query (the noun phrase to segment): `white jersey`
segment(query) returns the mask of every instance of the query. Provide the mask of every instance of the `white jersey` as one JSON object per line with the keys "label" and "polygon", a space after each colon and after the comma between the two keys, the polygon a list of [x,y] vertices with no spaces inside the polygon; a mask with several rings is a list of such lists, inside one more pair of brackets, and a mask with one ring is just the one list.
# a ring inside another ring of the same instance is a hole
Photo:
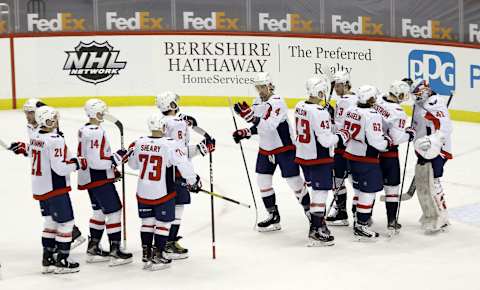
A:
{"label": "white jersey", "polygon": [[137,185],[137,199],[140,203],[149,204],[159,204],[174,198],[176,194],[175,189],[174,167],[176,167],[189,184],[194,184],[196,181],[196,174],[194,173],[192,164],[187,158],[185,150],[180,146],[178,142],[170,138],[143,137],[135,141],[132,147],[133,151],[128,160],[128,164],[132,169],[136,170],[140,169]]}
{"label": "white jersey", "polygon": [[404,130],[407,126],[407,116],[400,104],[387,100],[386,97],[382,97],[373,107],[382,118],[383,132],[391,138],[394,146],[390,148],[388,153],[380,154],[384,157],[398,157],[398,145],[409,141],[410,135]]}
{"label": "white jersey", "polygon": [[357,96],[353,94],[348,94],[341,96],[337,96],[336,100],[335,109],[334,120],[336,129],[339,130],[343,128],[344,128],[344,121],[346,116],[346,112],[353,108],[355,108],[357,105],[358,100],[358,96]]}
{"label": "white jersey", "polygon": [[39,200],[45,200],[49,198],[67,193],[71,190],[70,183],[70,173],[76,170],[76,164],[69,161],[72,156],[68,150],[62,137],[56,133],[49,133],[38,131],[31,135],[29,146],[29,154],[31,162],[32,186],[34,199]]}
{"label": "white jersey", "polygon": [[439,130],[446,139],[441,151],[441,155],[446,159],[452,159],[451,135],[453,128],[448,109],[442,97],[438,95],[434,95],[429,98],[421,105],[415,105],[415,112],[413,122],[413,126],[417,132],[416,138],[420,138],[426,135],[430,135]]}
{"label": "white jersey", "polygon": [[87,124],[79,130],[78,137],[78,156],[81,156],[87,159],[88,165],[87,170],[78,170],[78,189],[82,190],[94,188],[105,184],[114,182],[115,175],[113,162],[111,158],[112,154],[105,130],[101,126],[89,124]]}
{"label": "white jersey", "polygon": [[379,153],[387,150],[388,142],[383,134],[382,117],[372,108],[364,108],[356,107],[346,112],[346,117],[344,121],[344,128],[350,130],[351,138],[347,143],[344,155],[345,158],[350,160],[371,163],[379,163]]}
{"label": "white jersey", "polygon": [[333,147],[339,140],[338,136],[332,133],[331,120],[328,110],[318,105],[302,101],[295,106],[296,142],[295,141],[296,148],[296,163],[306,165],[312,165],[333,163],[332,152],[333,154]]}
{"label": "white jersey", "polygon": [[166,124],[167,130],[165,135],[168,137],[177,141],[185,147],[189,146],[190,136],[187,122],[181,118],[177,116],[169,116],[165,116],[165,117],[167,121]]}
{"label": "white jersey", "polygon": [[38,126],[34,127],[33,125],[29,124],[27,124],[27,131],[28,139],[31,140],[36,132],[38,131]]}
{"label": "white jersey", "polygon": [[259,150],[260,154],[267,155],[277,154],[283,152],[295,149],[292,138],[292,130],[288,118],[288,108],[283,98],[277,95],[273,95],[264,103],[258,96],[252,107],[254,115],[261,119],[256,127],[259,138]]}

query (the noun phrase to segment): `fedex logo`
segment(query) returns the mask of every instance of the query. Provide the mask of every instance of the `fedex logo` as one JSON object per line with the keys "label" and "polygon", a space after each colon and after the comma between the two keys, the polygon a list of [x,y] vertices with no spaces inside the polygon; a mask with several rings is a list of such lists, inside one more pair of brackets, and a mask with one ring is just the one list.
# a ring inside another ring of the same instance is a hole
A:
{"label": "fedex logo", "polygon": [[183,28],[185,29],[206,30],[238,30],[240,29],[238,25],[239,18],[231,18],[224,16],[227,14],[223,11],[219,11],[217,12],[212,12],[210,17],[205,18],[199,17],[195,17],[193,12],[183,12]]}
{"label": "fedex logo", "polygon": [[335,33],[339,32],[345,34],[352,34],[375,35],[384,35],[383,24],[377,23],[372,22],[372,18],[368,16],[359,16],[356,21],[351,22],[347,21],[343,21],[341,15],[332,15],[332,32]]}
{"label": "fedex logo", "polygon": [[65,12],[57,13],[57,17],[53,19],[45,19],[39,18],[39,15],[34,13],[32,14],[27,14],[27,23],[28,31],[33,31],[36,29],[41,32],[50,31],[82,31],[86,30],[85,23],[85,18],[75,18],[72,13]]}
{"label": "fedex logo", "polygon": [[146,11],[142,11],[138,12],[135,12],[134,17],[127,18],[119,17],[117,16],[117,12],[106,12],[106,28],[109,30],[115,29],[120,30],[162,30],[164,27],[162,22],[164,18],[158,17],[160,18],[152,17],[150,16],[150,12]]}
{"label": "fedex logo", "polygon": [[469,27],[469,41],[472,42],[480,42],[480,28],[478,24],[470,24]]}
{"label": "fedex logo", "polygon": [[283,32],[313,32],[313,21],[311,20],[303,19],[301,15],[297,13],[292,13],[294,14],[287,13],[285,18],[281,19],[277,19],[271,18],[269,13],[259,13],[259,30],[264,31],[266,30],[276,32],[278,31]]}
{"label": "fedex logo", "polygon": [[409,77],[414,80],[419,79],[427,80],[435,91],[439,94],[444,95],[450,95],[451,92],[455,90],[455,59],[452,53],[438,51],[412,50],[409,55],[408,66]]}
{"label": "fedex logo", "polygon": [[453,40],[452,32],[454,28],[450,27],[442,27],[440,21],[436,20],[428,20],[426,25],[422,26],[413,24],[411,19],[402,19],[402,36],[404,37],[425,38],[445,40]]}

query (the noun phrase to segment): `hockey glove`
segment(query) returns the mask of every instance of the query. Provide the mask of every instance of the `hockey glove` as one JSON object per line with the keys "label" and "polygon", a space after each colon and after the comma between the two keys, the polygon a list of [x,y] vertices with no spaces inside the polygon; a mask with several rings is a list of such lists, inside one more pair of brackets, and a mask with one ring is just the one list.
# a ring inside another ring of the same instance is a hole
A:
{"label": "hockey glove", "polygon": [[128,153],[127,155],[128,151],[124,149],[121,149],[119,150],[111,156],[112,163],[114,166],[118,166],[120,164],[125,163],[128,159],[129,154]]}
{"label": "hockey glove", "polygon": [[215,139],[207,138],[204,139],[204,140],[197,145],[197,147],[202,156],[204,156],[207,154],[215,151]]}
{"label": "hockey glove", "polygon": [[243,128],[245,129],[240,129],[235,131],[233,134],[234,141],[238,144],[242,139],[249,139],[252,135],[252,133],[250,129],[248,128]]}
{"label": "hockey glove", "polygon": [[193,127],[197,127],[198,124],[195,118],[191,116],[184,114],[179,114],[179,117],[186,122],[187,122],[188,126]]}
{"label": "hockey glove", "polygon": [[415,139],[416,135],[416,131],[413,127],[409,127],[405,129],[405,132],[410,135],[409,140],[409,142],[413,141]]}
{"label": "hockey glove", "polygon": [[190,192],[197,193],[201,190],[202,184],[199,176],[197,174],[196,179],[196,180],[194,184],[189,184],[188,183],[187,188]]}
{"label": "hockey glove", "polygon": [[25,156],[27,156],[27,148],[25,143],[21,142],[13,142],[8,149],[12,151],[16,154],[18,155],[21,154]]}
{"label": "hockey glove", "polygon": [[243,119],[248,122],[252,122],[254,120],[253,111],[248,104],[244,101],[243,103],[237,103],[234,105],[234,109],[236,113],[240,115]]}
{"label": "hockey glove", "polygon": [[339,138],[339,142],[341,145],[345,145],[351,138],[351,135],[349,131],[345,129],[341,129],[337,131],[336,134]]}
{"label": "hockey glove", "polygon": [[71,163],[75,163],[76,167],[76,170],[86,170],[88,167],[88,163],[86,158],[82,157],[75,157],[71,159],[70,160]]}

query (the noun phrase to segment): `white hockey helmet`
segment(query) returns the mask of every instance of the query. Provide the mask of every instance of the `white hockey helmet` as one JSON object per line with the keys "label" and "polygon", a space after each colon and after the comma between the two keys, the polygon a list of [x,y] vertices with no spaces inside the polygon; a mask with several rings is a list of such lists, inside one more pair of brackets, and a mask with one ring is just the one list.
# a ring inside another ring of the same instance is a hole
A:
{"label": "white hockey helmet", "polygon": [[272,80],[269,73],[267,72],[261,72],[263,73],[259,73],[256,75],[254,80],[255,86],[270,85],[272,85]]}
{"label": "white hockey helmet", "polygon": [[34,112],[40,107],[45,106],[45,104],[40,100],[36,98],[30,98],[24,103],[23,108],[24,112]]}
{"label": "white hockey helmet", "polygon": [[163,115],[156,113],[157,114],[152,114],[147,120],[148,127],[150,131],[160,131],[165,132],[166,128],[166,126],[167,118]]}
{"label": "white hockey helmet", "polygon": [[342,71],[338,71],[334,74],[333,79],[333,80],[335,83],[336,84],[340,83],[341,84],[345,84],[350,83],[350,75],[347,71],[343,71],[342,69]]}
{"label": "white hockey helmet", "polygon": [[411,90],[410,91],[414,102],[418,103],[419,102],[423,102],[429,98],[432,94],[432,90],[430,86],[427,81],[420,79],[416,80],[415,80],[411,86]]}
{"label": "white hockey helmet", "polygon": [[35,119],[39,127],[52,128],[55,126],[55,122],[57,122],[58,112],[54,108],[47,106],[42,106],[35,111]]}
{"label": "white hockey helmet", "polygon": [[99,99],[91,99],[86,102],[84,108],[86,113],[89,118],[97,119],[99,121],[103,121],[103,116],[100,120],[98,117],[98,113],[102,114],[101,115],[105,114],[108,110],[107,106],[105,102]]}
{"label": "white hockey helmet", "polygon": [[331,88],[330,82],[323,77],[316,76],[312,76],[314,77],[309,78],[306,83],[306,89],[309,96],[318,98],[319,97],[319,93],[322,92],[324,97],[328,96],[330,92],[330,86]]}
{"label": "white hockey helmet", "polygon": [[376,100],[378,95],[379,95],[379,91],[376,87],[369,85],[364,85],[360,87],[358,91],[358,103],[363,104],[367,104],[372,98]]}
{"label": "white hockey helmet", "polygon": [[156,100],[156,104],[157,108],[159,108],[162,113],[167,112],[171,110],[175,110],[177,113],[179,109],[178,104],[179,97],[176,93],[169,91],[167,91],[157,95]]}
{"label": "white hockey helmet", "polygon": [[396,97],[397,97],[398,101],[401,102],[405,101],[408,97],[410,93],[410,87],[406,82],[402,81],[395,81],[390,85],[389,92],[390,94]]}

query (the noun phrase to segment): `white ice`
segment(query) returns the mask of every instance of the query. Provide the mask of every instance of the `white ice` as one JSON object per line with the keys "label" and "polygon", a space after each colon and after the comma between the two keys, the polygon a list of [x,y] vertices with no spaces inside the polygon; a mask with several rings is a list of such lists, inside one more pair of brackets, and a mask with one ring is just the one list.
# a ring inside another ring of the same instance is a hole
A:
{"label": "white ice", "polygon": [[[479,289],[478,282],[480,251],[480,177],[478,169],[480,162],[480,125],[455,121],[453,138],[455,159],[447,163],[443,182],[453,223],[449,232],[431,236],[424,235],[418,224],[420,210],[416,197],[402,204],[400,221],[404,226],[400,235],[391,240],[384,239],[372,244],[353,242],[351,228],[331,228],[336,240],[335,246],[326,248],[306,248],[308,224],[293,194],[277,173],[274,180],[284,230],[273,233],[259,233],[253,230],[255,212],[223,201],[215,200],[215,208],[217,260],[211,259],[210,197],[204,194],[193,195],[193,204],[187,207],[180,235],[185,236],[181,243],[190,250],[191,258],[181,261],[175,261],[170,269],[157,272],[141,271],[141,248],[135,196],[136,177],[127,176],[128,249],[134,253],[134,264],[111,269],[105,264],[92,265],[84,263],[86,246],[73,250],[71,258],[81,262],[81,273],[68,275],[40,275],[42,220],[37,202],[32,199],[29,172],[29,160],[4,150],[0,151],[0,257],[3,278],[0,282],[0,290],[27,289],[66,289],[70,290],[85,289],[310,289],[435,289]],[[214,179],[215,191],[253,205],[239,148],[232,140],[233,123],[229,108],[209,108],[185,107],[183,111],[196,117],[200,125],[217,139],[217,150],[214,154]],[[125,123],[127,143],[146,133],[146,117],[156,110],[152,107],[116,107],[109,110]],[[25,119],[21,111],[1,111],[0,139],[8,142],[26,139]],[[60,109],[61,117],[60,124],[71,150],[75,153],[77,129],[85,122],[83,109]],[[86,238],[91,210],[87,193],[74,190],[71,194],[77,223]],[[254,139],[243,142],[251,176],[256,190],[254,167],[258,144]],[[384,204],[377,198],[374,211],[374,229],[385,233],[386,221]],[[204,186],[208,188],[208,160],[197,157],[194,161],[196,169],[204,178]],[[119,147],[119,133],[113,125],[105,124],[114,150]],[[414,156],[410,156],[406,182],[410,182],[413,172]],[[256,194],[261,219],[265,214],[261,199]],[[76,180],[73,176],[72,183],[76,187]],[[241,127],[247,124],[238,120]],[[402,157],[404,152],[406,146],[402,146]]]}

